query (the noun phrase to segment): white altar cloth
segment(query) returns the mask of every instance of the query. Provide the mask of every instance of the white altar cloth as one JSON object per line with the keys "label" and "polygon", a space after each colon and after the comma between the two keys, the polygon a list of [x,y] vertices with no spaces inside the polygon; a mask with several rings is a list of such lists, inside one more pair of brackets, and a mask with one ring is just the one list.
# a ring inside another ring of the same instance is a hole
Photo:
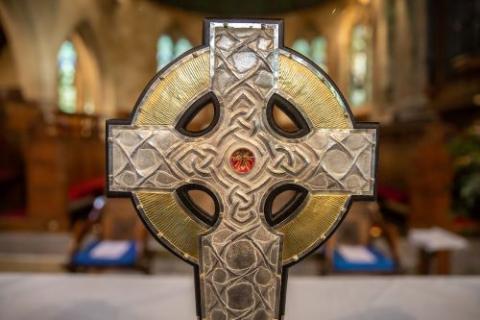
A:
{"label": "white altar cloth", "polygon": [[[45,320],[133,319],[188,320],[195,320],[195,311],[193,277],[178,276],[106,275],[32,274],[0,274],[0,319]],[[285,320],[326,320],[330,319],[349,320],[364,320],[463,319],[480,319],[480,277],[337,277],[290,277],[288,287],[286,313]]]}

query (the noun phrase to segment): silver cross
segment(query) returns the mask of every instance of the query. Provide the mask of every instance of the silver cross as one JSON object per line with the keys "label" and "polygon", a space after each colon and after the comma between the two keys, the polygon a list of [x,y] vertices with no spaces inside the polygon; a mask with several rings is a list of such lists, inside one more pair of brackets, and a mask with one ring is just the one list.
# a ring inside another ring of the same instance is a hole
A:
{"label": "silver cross", "polygon": [[[278,187],[287,184],[302,186],[311,195],[324,194],[356,196],[374,196],[375,181],[376,127],[355,128],[345,105],[345,116],[351,128],[316,128],[306,112],[298,110],[310,130],[304,136],[292,138],[281,134],[274,128],[267,112],[269,101],[279,94],[280,57],[295,59],[309,66],[309,62],[282,47],[282,25],[277,21],[208,21],[209,46],[185,55],[183,59],[192,59],[208,54],[209,89],[218,107],[218,121],[210,131],[200,136],[185,135],[176,125],[181,119],[181,113],[169,124],[137,124],[142,112],[164,112],[170,105],[159,105],[148,111],[142,111],[142,99],[129,124],[110,123],[108,127],[108,187],[111,194],[138,193],[145,192],[162,195],[173,192],[186,185],[198,185],[206,187],[218,201],[220,214],[215,224],[207,227],[198,240],[198,259],[175,248],[175,241],[166,237],[167,245],[182,257],[198,266],[202,319],[280,319],[282,306],[282,273],[286,264],[282,256],[283,234],[266,222],[265,203],[268,195]],[[331,83],[325,78],[325,82],[338,101],[343,101]],[[146,210],[138,197],[136,203],[139,211]],[[165,235],[155,230],[156,235],[165,244]],[[322,108],[322,102],[319,98],[318,108]],[[157,219],[162,219],[161,208]],[[296,92],[300,96],[308,92]]]}

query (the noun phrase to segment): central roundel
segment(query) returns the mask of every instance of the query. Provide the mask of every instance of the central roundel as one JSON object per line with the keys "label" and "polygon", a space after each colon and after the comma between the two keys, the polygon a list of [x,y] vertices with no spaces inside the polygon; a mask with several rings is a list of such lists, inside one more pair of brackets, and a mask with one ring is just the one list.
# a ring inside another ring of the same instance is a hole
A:
{"label": "central roundel", "polygon": [[252,151],[246,148],[239,148],[232,153],[230,157],[230,164],[233,170],[241,174],[245,174],[251,171],[255,164],[255,157]]}

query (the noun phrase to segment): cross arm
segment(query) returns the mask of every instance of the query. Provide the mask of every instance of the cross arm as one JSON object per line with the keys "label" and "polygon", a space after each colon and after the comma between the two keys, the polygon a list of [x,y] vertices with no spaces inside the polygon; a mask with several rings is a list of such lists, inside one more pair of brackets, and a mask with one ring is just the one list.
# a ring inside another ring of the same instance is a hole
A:
{"label": "cross arm", "polygon": [[190,179],[202,176],[209,176],[209,167],[214,158],[207,151],[199,147],[197,143],[187,141],[178,134],[174,128],[165,126],[109,125],[107,134],[108,150],[108,177],[109,191],[120,192],[147,190],[172,191]]}
{"label": "cross arm", "polygon": [[318,129],[307,139],[301,142],[289,144],[282,148],[289,150],[288,156],[276,163],[275,168],[294,179],[298,183],[305,186],[314,193],[342,193],[355,195],[368,196],[374,195],[376,155],[377,141],[377,133],[375,128],[367,128],[363,129]]}

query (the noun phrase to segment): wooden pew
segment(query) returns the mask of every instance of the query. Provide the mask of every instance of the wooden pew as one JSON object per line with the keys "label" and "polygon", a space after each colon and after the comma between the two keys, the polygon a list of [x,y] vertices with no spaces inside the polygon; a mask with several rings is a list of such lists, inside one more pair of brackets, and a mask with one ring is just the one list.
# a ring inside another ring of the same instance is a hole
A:
{"label": "wooden pew", "polygon": [[16,105],[7,115],[7,123],[17,123],[10,131],[17,135],[22,146],[22,158],[26,180],[26,199],[25,203],[26,213],[25,217],[0,217],[0,229],[46,230],[57,231],[67,230],[69,226],[69,213],[76,202],[88,196],[89,188],[96,193],[103,188],[104,158],[104,143],[99,128],[99,119],[95,116],[77,114],[69,115],[61,113],[56,114],[54,123],[48,124],[40,118],[35,118],[27,124],[22,119],[21,111],[25,111]]}

